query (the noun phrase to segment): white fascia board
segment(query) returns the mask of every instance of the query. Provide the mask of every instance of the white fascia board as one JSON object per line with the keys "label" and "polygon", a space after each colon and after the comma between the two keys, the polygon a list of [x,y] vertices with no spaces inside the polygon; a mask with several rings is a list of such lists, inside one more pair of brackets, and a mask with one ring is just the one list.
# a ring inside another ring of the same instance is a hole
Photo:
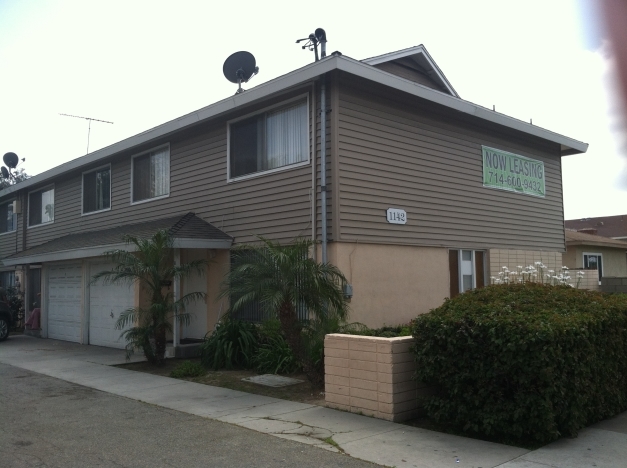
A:
{"label": "white fascia board", "polygon": [[413,47],[362,60],[361,62],[372,66],[396,60],[401,58],[408,57],[421,53],[437,77],[442,85],[450,91],[455,97],[459,98],[459,96],[446,77],[423,45],[420,45]]}
{"label": "white fascia board", "polygon": [[175,238],[173,244],[173,248],[200,249],[230,249],[232,244],[232,240],[221,240],[199,239]]}
{"label": "white fascia board", "polygon": [[270,96],[274,94],[309,81],[316,79],[321,75],[337,68],[337,56],[329,56],[324,59],[279,77],[250,89],[245,92],[230,97],[191,113],[173,120],[89,154],[60,165],[0,191],[0,198],[17,191],[46,181],[69,171],[75,170],[151,141],[171,134],[177,131]]}
{"label": "white fascia board", "polygon": [[6,258],[1,261],[6,266],[10,266],[23,265],[32,263],[55,262],[53,261],[71,260],[102,256],[107,252],[114,250],[122,250],[129,251],[133,250],[127,243],[115,244],[78,249],[52,252],[37,254],[15,258]]}
{"label": "white fascia board", "polygon": [[395,60],[423,52],[425,50],[423,45],[416,46],[400,50],[369,58],[363,60],[360,62],[373,66],[382,63]]}
{"label": "white fascia board", "polygon": [[[430,88],[405,79],[346,57],[341,57],[338,61],[338,69],[413,95],[461,112],[477,117],[481,119],[532,135],[562,145],[562,155],[570,154],[586,153],[588,144],[550,131],[519,120]],[[568,152],[573,149],[576,153]]]}
{"label": "white fascia board", "polygon": [[[8,258],[1,261],[4,266],[13,266],[34,263],[38,263],[80,259],[92,257],[99,257],[108,252],[116,250],[132,251],[136,250],[134,246],[126,243],[121,243],[85,248],[60,251],[38,254],[16,258]],[[231,240],[222,240],[174,238],[173,248],[200,249],[230,249],[232,242]]]}

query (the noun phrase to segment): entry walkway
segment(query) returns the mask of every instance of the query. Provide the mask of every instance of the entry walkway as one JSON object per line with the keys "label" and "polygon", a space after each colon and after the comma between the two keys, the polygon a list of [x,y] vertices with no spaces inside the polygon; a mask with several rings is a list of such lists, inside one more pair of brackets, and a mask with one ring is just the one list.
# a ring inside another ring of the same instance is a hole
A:
{"label": "entry walkway", "polygon": [[360,459],[387,466],[427,468],[452,467],[512,468],[581,467],[619,467],[627,457],[627,412],[613,419],[583,430],[578,438],[560,440],[541,449],[534,451],[425,430],[322,407],[283,400],[112,367],[125,362],[124,351],[17,335],[0,344],[0,362],[109,393],[207,418],[215,419],[279,437],[317,446],[326,450],[339,451]]}

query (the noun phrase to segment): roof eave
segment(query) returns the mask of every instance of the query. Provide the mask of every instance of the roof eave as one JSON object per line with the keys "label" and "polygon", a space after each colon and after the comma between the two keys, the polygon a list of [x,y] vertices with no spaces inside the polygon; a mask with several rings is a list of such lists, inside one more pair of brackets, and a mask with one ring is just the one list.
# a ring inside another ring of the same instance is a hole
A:
{"label": "roof eave", "polygon": [[339,55],[332,55],[244,92],[230,97],[191,113],[173,120],[94,152],[63,164],[0,191],[0,198],[9,195],[21,189],[33,186],[72,170],[78,169],[106,158],[200,123],[285,90],[316,79],[321,75],[337,69],[413,95],[475,117],[560,144],[562,156],[587,152],[588,144],[570,138],[496,112],[450,95],[402,78],[353,59]]}

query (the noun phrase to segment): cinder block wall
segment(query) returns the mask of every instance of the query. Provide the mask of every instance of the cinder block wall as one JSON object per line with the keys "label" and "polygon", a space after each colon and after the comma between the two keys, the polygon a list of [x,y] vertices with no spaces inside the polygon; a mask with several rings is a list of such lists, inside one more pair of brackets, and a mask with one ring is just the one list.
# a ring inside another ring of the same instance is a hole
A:
{"label": "cinder block wall", "polygon": [[548,270],[560,271],[562,266],[562,252],[535,251],[496,249],[490,249],[488,253],[490,269],[490,277],[493,276],[497,277],[503,266],[508,267],[510,271],[515,271],[518,265],[525,267],[533,264],[537,261],[542,261]]}
{"label": "cinder block wall", "polygon": [[328,334],[325,339],[325,395],[327,406],[392,421],[402,421],[414,418],[419,415],[421,408],[421,398],[433,394],[433,388],[417,382],[414,378],[416,367],[413,354],[410,349],[414,342],[413,337],[385,338],[337,334]]}
{"label": "cinder block wall", "polygon": [[[627,293],[627,278],[615,277],[603,277],[602,280],[601,290],[604,292],[613,293]],[[596,274],[596,271],[592,272]]]}

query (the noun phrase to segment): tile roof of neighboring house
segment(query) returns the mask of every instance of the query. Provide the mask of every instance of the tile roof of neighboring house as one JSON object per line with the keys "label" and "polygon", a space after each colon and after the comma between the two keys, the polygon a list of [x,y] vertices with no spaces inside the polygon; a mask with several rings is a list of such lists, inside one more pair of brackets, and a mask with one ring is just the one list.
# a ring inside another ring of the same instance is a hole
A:
{"label": "tile roof of neighboring house", "polygon": [[593,235],[568,229],[565,230],[566,244],[567,246],[574,245],[591,245],[604,247],[617,248],[627,250],[627,241],[613,239],[597,235]]}
{"label": "tile roof of neighboring house", "polygon": [[627,215],[618,215],[615,216],[588,218],[568,220],[565,221],[565,227],[568,229],[572,229],[578,231],[585,229],[589,234],[595,234],[599,236],[612,238],[627,237]]}
{"label": "tile roof of neighboring house", "polygon": [[[160,230],[166,229],[174,239],[176,248],[177,243],[186,242],[182,247],[192,247],[197,244],[199,248],[211,248],[209,242],[216,242],[216,248],[225,248],[220,246],[229,244],[233,241],[230,236],[190,212],[184,215],[134,224],[124,225],[102,230],[66,235],[10,256],[2,260],[5,265],[12,265],[24,263],[24,258],[28,258],[29,262],[36,261],[32,259],[43,258],[37,261],[46,261],[45,257],[50,254],[67,253],[79,251],[93,251],[96,255],[105,251],[123,247],[125,243],[123,237],[129,235],[140,238],[146,238],[150,237]],[[71,255],[66,258],[79,258]]]}

